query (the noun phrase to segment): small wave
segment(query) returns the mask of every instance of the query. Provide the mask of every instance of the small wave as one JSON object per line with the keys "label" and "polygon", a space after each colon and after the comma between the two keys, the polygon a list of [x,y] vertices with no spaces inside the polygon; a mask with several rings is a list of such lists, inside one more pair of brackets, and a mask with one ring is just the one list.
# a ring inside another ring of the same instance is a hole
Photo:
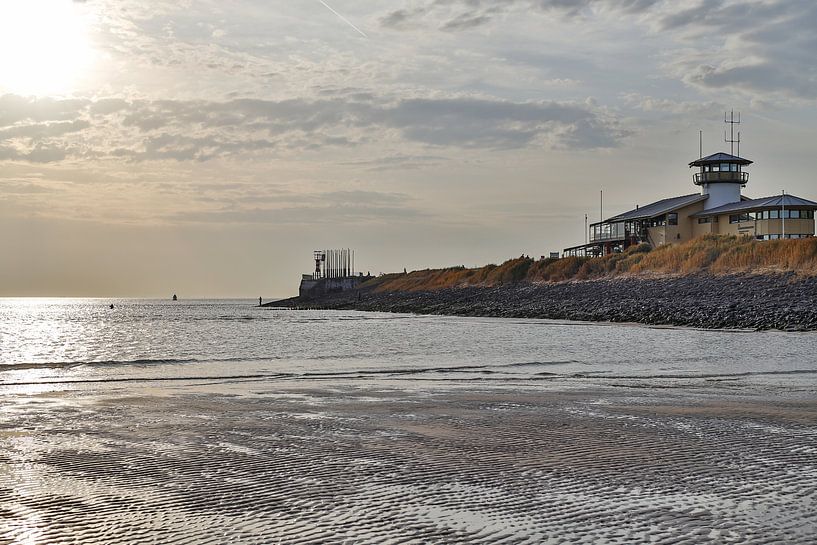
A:
{"label": "small wave", "polygon": [[541,361],[523,362],[519,362],[507,364],[499,364],[494,367],[513,367],[546,366],[567,365],[569,364],[582,363],[576,360],[564,360],[560,361]]}
{"label": "small wave", "polygon": [[678,374],[659,374],[637,375],[600,375],[588,373],[578,373],[570,375],[570,378],[585,379],[613,379],[618,380],[635,379],[639,380],[662,379],[703,379],[734,378],[754,376],[802,375],[803,374],[817,374],[817,369],[794,369],[789,370],[750,371],[731,373],[700,373]]}
{"label": "small wave", "polygon": [[35,369],[66,369],[83,366],[91,367],[121,366],[126,365],[143,366],[194,363],[200,361],[195,359],[179,359],[168,358],[164,359],[151,359],[117,360],[79,361],[55,362],[40,362],[0,364],[0,372],[7,371]]}

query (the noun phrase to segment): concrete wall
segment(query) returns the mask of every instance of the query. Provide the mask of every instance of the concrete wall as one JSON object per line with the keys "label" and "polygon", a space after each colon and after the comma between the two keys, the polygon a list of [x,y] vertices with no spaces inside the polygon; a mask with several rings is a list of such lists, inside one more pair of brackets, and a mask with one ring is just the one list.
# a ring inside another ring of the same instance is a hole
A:
{"label": "concrete wall", "polygon": [[[785,219],[785,231],[789,234],[802,234],[813,235],[815,231],[814,219]],[[783,227],[783,221],[779,219],[770,219],[768,220],[756,220],[756,235],[781,234]]]}
{"label": "concrete wall", "polygon": [[355,289],[363,282],[372,278],[372,276],[361,276],[337,278],[327,278],[314,280],[308,275],[303,276],[299,289],[299,296],[306,298],[322,295],[327,293],[338,292]]}
{"label": "concrete wall", "polygon": [[741,201],[741,183],[709,183],[703,185],[702,193],[708,195],[708,199],[704,203],[704,209],[712,209],[724,205]]}
{"label": "concrete wall", "polygon": [[[737,223],[729,223],[729,214],[719,216],[718,230],[717,233],[727,235],[740,235],[759,236],[771,234],[782,234],[782,220],[778,219],[760,220],[755,220]],[[785,222],[785,230],[787,234],[799,234],[814,235],[815,231],[815,224],[813,219],[787,219]]]}
{"label": "concrete wall", "polygon": [[697,219],[691,218],[689,216],[702,210],[705,201],[692,204],[682,208],[672,211],[678,215],[678,225],[667,225],[648,228],[649,242],[655,246],[659,246],[665,244],[688,241],[696,236],[693,224],[697,224]]}
{"label": "concrete wall", "polygon": [[718,229],[719,223],[712,223],[714,222],[699,224],[696,218],[690,218],[692,232],[692,236],[696,237],[714,233],[718,233]]}

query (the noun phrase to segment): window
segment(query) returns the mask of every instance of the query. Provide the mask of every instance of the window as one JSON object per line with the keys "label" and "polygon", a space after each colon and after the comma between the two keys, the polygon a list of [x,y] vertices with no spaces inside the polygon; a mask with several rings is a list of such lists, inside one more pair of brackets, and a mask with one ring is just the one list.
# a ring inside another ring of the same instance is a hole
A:
{"label": "window", "polygon": [[678,225],[678,214],[676,213],[668,213],[667,216],[667,224],[670,225]]}
{"label": "window", "polygon": [[738,166],[740,165],[734,164],[730,164],[730,171],[735,172],[739,171],[738,170]]}
{"label": "window", "polygon": [[774,210],[770,210],[769,213],[769,218],[772,219],[779,219],[780,217],[780,211],[776,209]]}
{"label": "window", "polygon": [[702,217],[697,219],[698,224],[706,224],[710,223],[711,219],[710,217]]}
{"label": "window", "polygon": [[733,224],[736,223],[751,221],[754,219],[753,215],[749,213],[743,213],[745,214],[729,215],[729,222]]}
{"label": "window", "polygon": [[649,222],[649,227],[657,227],[666,225],[667,221],[666,215],[662,215],[650,219]]}
{"label": "window", "polygon": [[800,219],[800,210],[790,210],[789,213],[789,218],[794,219]]}
{"label": "window", "polygon": [[730,168],[730,164],[726,163],[722,163],[721,165],[720,163],[720,171],[725,172],[729,172],[731,167]]}
{"label": "window", "polygon": [[769,211],[767,210],[763,210],[765,211],[758,212],[757,215],[758,219],[767,220],[769,219]]}

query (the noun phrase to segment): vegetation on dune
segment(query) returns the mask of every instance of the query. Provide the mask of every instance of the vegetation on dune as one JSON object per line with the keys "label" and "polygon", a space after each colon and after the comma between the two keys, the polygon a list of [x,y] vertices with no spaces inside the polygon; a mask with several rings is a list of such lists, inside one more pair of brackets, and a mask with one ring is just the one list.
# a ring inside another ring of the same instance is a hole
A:
{"label": "vegetation on dune", "polygon": [[458,267],[413,271],[407,274],[387,274],[372,280],[369,285],[380,291],[428,291],[446,288],[476,286],[490,287],[523,282],[534,283],[590,280],[620,276],[685,275],[698,273],[719,274],[744,273],[793,272],[807,276],[817,276],[817,238],[764,241],[758,241],[748,237],[708,235],[684,243],[661,246],[655,249],[646,244],[630,247],[626,252],[595,258],[568,257],[559,259],[549,258],[536,261],[525,256],[509,260],[499,265],[489,265],[479,268]]}

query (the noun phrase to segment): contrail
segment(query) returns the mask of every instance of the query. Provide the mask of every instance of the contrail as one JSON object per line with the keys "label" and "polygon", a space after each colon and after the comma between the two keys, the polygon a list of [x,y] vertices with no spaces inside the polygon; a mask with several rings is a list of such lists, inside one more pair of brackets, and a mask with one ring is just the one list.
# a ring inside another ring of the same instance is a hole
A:
{"label": "contrail", "polygon": [[324,0],[317,0],[333,13],[343,21],[363,36],[367,38],[369,37],[361,30],[351,22],[325,2]]}

